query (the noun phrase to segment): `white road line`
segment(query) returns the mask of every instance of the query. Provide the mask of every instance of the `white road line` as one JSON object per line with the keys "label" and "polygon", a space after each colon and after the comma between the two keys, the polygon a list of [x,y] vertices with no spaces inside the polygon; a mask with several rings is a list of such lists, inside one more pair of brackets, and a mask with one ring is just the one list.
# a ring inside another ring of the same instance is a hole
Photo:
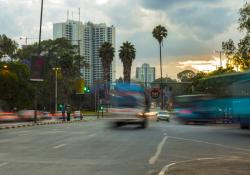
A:
{"label": "white road line", "polygon": [[217,158],[198,158],[197,160],[199,161],[204,160],[212,160]]}
{"label": "white road line", "polygon": [[66,146],[66,144],[63,144],[55,146],[52,148],[56,149]]}
{"label": "white road line", "polygon": [[166,173],[164,172],[168,172],[167,171],[170,166],[177,164],[176,163],[173,163],[169,164],[163,167],[161,171],[160,171],[158,175],[164,175]]}
{"label": "white road line", "polygon": [[228,149],[232,149],[246,152],[250,152],[250,149],[246,149],[238,147],[230,146],[225,145],[211,142],[204,141],[195,139],[190,139],[178,137],[169,136],[169,138],[171,138],[181,140],[190,141],[194,142],[207,144],[212,145],[213,145],[226,148]]}
{"label": "white road line", "polygon": [[30,134],[25,133],[23,134],[18,135],[21,136],[26,136]]}
{"label": "white road line", "polygon": [[96,136],[96,134],[94,133],[87,136],[92,137]]}
{"label": "white road line", "polygon": [[190,162],[197,161],[208,160],[212,160],[217,159],[219,158],[213,158],[207,157],[209,158],[202,158],[187,160],[182,161],[171,163],[169,164],[164,166],[161,170],[158,175],[165,175],[168,171],[170,167],[177,164]]}
{"label": "white road line", "polygon": [[23,131],[19,131],[15,133],[17,134],[26,134],[30,132],[31,131],[25,130]]}
{"label": "white road line", "polygon": [[6,162],[4,162],[0,164],[0,167],[2,167],[10,163]]}
{"label": "white road line", "polygon": [[157,160],[161,152],[165,142],[166,142],[166,141],[168,137],[166,136],[164,136],[164,137],[160,143],[159,144],[156,151],[155,155],[149,159],[149,164],[151,164],[152,165],[153,163],[154,165]]}

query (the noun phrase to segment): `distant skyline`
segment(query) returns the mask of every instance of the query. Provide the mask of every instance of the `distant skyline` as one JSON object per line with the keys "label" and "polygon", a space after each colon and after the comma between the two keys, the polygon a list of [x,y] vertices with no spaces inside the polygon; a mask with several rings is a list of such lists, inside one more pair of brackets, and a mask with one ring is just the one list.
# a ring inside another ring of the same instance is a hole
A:
{"label": "distant skyline", "polygon": [[[219,55],[213,52],[221,49],[221,42],[231,38],[237,43],[240,38],[244,35],[237,30],[238,25],[239,11],[246,1],[244,0],[152,0],[74,0],[44,0],[44,9],[42,39],[47,39],[52,38],[53,23],[65,21],[67,18],[67,10],[70,10],[69,17],[72,18],[73,11],[73,19],[78,20],[78,8],[81,8],[81,21],[86,22],[91,21],[95,23],[105,23],[116,27],[116,56],[122,42],[129,41],[135,45],[136,51],[136,59],[133,64],[131,76],[135,75],[134,69],[146,61],[156,68],[157,78],[159,74],[159,52],[158,45],[151,33],[154,27],[159,24],[164,25],[168,30],[168,37],[164,40],[163,51],[163,75],[167,75],[175,78],[177,73],[185,69],[191,68],[196,69],[203,69],[211,68],[210,63],[216,66]],[[24,44],[25,40],[20,40],[21,35],[37,39],[38,35],[40,8],[40,0],[0,0],[0,9],[1,13],[0,20],[1,25],[0,34],[5,34],[15,40],[19,43]],[[122,64],[117,55],[116,60],[117,69],[116,73],[118,77],[122,75]],[[29,44],[37,40],[28,40]]]}

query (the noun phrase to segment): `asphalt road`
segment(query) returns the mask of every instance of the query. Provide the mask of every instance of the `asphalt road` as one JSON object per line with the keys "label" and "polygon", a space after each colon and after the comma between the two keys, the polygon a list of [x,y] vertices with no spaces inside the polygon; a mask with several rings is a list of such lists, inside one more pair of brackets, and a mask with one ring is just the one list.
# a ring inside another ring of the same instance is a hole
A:
{"label": "asphalt road", "polygon": [[[189,168],[197,164],[196,162],[207,160],[221,160],[229,158],[235,158],[243,160],[250,160],[250,130],[241,130],[236,127],[220,126],[181,125],[173,121],[169,123],[163,121],[158,122],[151,121],[149,127],[145,130],[136,128],[133,126],[123,127],[118,129],[110,128],[106,120],[100,120],[88,122],[55,125],[37,126],[26,128],[13,129],[0,131],[0,174],[9,175],[75,175],[152,175],[161,175],[165,174],[173,163],[189,162]],[[249,174],[249,169],[245,168],[242,170],[240,162],[237,166],[241,169],[241,174]],[[197,161],[190,164],[190,161]]]}

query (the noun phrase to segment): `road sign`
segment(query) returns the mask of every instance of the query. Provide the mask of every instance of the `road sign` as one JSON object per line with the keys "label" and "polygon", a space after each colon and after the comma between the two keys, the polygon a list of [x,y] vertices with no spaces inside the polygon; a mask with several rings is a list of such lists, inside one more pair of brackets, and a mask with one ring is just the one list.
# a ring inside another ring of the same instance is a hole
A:
{"label": "road sign", "polygon": [[152,89],[151,92],[151,96],[154,100],[155,99],[159,98],[160,94],[160,90],[158,89]]}

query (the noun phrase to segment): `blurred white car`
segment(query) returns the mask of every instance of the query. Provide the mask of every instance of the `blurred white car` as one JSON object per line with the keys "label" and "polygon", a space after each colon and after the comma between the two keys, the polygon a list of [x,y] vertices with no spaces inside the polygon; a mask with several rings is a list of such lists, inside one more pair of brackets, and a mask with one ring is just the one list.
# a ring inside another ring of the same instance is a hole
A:
{"label": "blurred white car", "polygon": [[74,111],[73,113],[73,117],[76,118],[81,118],[82,117],[81,112],[82,111]]}
{"label": "blurred white car", "polygon": [[159,111],[157,114],[157,121],[163,120],[169,122],[170,118],[170,116],[169,112],[165,111]]}

